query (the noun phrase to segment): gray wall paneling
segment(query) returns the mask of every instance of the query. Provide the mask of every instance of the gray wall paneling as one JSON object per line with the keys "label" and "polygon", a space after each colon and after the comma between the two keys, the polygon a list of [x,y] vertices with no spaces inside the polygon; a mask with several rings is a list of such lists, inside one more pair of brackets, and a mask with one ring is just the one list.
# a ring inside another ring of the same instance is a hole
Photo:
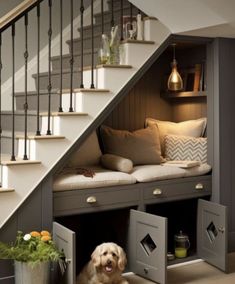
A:
{"label": "gray wall paneling", "polygon": [[214,148],[214,166],[213,183],[214,187],[213,189],[217,195],[221,204],[228,206],[229,212],[229,250],[231,251],[235,250],[235,237],[234,239],[235,231],[235,207],[233,206],[235,202],[235,153],[234,149],[235,141],[235,114],[234,110],[235,102],[235,87],[234,72],[233,72],[235,60],[235,39],[218,39],[215,41],[214,56],[216,60],[215,64],[214,85],[214,139],[215,143]]}

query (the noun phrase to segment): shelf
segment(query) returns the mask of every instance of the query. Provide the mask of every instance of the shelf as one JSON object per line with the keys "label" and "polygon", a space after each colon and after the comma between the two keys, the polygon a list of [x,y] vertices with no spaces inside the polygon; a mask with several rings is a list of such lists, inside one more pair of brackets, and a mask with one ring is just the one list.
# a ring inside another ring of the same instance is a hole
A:
{"label": "shelf", "polygon": [[181,92],[169,92],[161,93],[161,97],[164,98],[168,99],[175,98],[199,98],[206,97],[206,92],[204,91],[194,92],[196,91],[183,91]]}

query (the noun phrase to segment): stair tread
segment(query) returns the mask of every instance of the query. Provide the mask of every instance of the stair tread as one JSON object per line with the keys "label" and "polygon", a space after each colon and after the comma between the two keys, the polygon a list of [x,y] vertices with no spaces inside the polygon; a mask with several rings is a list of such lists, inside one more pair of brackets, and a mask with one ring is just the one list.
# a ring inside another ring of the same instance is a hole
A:
{"label": "stair tread", "polygon": [[132,67],[131,65],[117,64],[100,64],[95,67],[97,68],[121,68],[125,69],[132,68]]}
{"label": "stair tread", "polygon": [[[53,112],[52,111],[51,116],[87,116],[88,114],[89,113],[81,112]],[[40,113],[40,116],[48,116],[48,113],[47,112],[44,112]]]}
{"label": "stair tread", "polygon": [[[85,92],[89,93],[92,92],[96,93],[97,91],[97,93],[106,92],[110,92],[110,90],[108,89],[101,89],[93,88],[95,89],[89,88],[74,88],[73,90],[74,94],[76,92],[82,92],[87,93]],[[68,93],[70,93],[70,89],[63,89],[62,92],[63,94]]]}
{"label": "stair tread", "polygon": [[[86,54],[90,54],[92,53],[92,49],[85,49],[83,52],[84,56]],[[70,58],[71,56],[71,54],[69,53],[67,54],[63,54],[62,57],[65,58]],[[54,60],[52,59],[56,60],[54,59],[60,59],[60,55],[55,55],[50,59]],[[76,52],[75,50],[74,55],[75,56],[80,56],[81,54],[81,52]],[[100,48],[94,48],[94,53],[97,53],[99,49]]]}
{"label": "stair tread", "polygon": [[[27,94],[28,96],[33,95],[37,95],[38,93],[38,91],[36,90],[32,90],[34,91],[28,91]],[[46,95],[48,94],[48,90],[40,90],[40,93],[38,94],[42,95]],[[25,92],[21,91],[23,92],[17,92],[16,91],[15,96],[25,96]],[[58,89],[56,88],[57,89],[52,89],[51,94],[58,94]],[[34,74],[35,76],[38,74]],[[41,74],[40,72],[39,74]]]}
{"label": "stair tread", "polygon": [[[101,65],[97,65],[93,68],[95,69],[100,68],[132,68],[132,66],[130,65],[112,64],[103,64]],[[53,70],[52,72],[51,70],[51,75],[58,75],[60,74],[60,70]],[[81,68],[74,67],[73,72],[74,73],[76,73],[81,72]],[[48,71],[44,72],[40,72],[39,76],[48,76]],[[86,66],[82,69],[85,71],[91,70],[91,66]],[[70,69],[63,69],[63,74],[70,73]],[[37,73],[32,75],[35,79],[36,78],[38,74]]]}
{"label": "stair tread", "polygon": [[4,188],[0,187],[0,194],[3,193],[7,193],[16,191],[12,188]]}
{"label": "stair tread", "polygon": [[[35,110],[28,110],[27,113],[28,116],[33,116],[37,115],[37,111]],[[25,114],[24,110],[15,110],[14,114],[16,115],[20,115],[24,116]],[[8,110],[2,110],[1,113],[2,115],[7,114],[12,115],[12,111]]]}
{"label": "stair tread", "polygon": [[[49,139],[65,139],[65,136],[61,135],[44,135],[46,134],[38,135],[34,135],[36,134],[30,135],[28,133],[27,138],[27,139],[32,140],[42,140],[46,139],[44,140]],[[24,139],[24,135],[17,135],[16,138],[19,139]]]}
{"label": "stair tread", "polygon": [[41,161],[37,160],[24,160],[17,157],[16,156],[16,161],[6,160],[1,162],[2,165],[10,166],[13,165],[20,165],[35,164],[41,164]]}
{"label": "stair tread", "polygon": [[128,39],[121,41],[121,44],[129,43],[138,44],[155,44],[155,43],[154,41],[144,40],[129,39]]}

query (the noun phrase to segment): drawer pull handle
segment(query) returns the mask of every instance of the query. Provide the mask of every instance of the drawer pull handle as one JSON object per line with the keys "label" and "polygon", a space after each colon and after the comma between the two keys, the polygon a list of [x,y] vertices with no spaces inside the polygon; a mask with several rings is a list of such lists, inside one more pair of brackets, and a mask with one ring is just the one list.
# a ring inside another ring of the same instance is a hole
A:
{"label": "drawer pull handle", "polygon": [[162,194],[162,190],[158,188],[153,191],[153,195],[158,196],[156,195],[161,195]]}
{"label": "drawer pull handle", "polygon": [[203,184],[202,183],[198,183],[197,185],[196,183],[195,189],[198,190],[203,190],[204,188]]}
{"label": "drawer pull handle", "polygon": [[97,201],[95,196],[89,196],[86,200],[87,203],[92,204],[96,203]]}

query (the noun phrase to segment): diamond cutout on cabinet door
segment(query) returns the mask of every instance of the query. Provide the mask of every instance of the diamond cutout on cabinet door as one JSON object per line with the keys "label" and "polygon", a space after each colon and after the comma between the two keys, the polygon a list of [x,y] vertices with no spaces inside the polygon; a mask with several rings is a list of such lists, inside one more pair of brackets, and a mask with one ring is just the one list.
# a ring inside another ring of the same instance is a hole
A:
{"label": "diamond cutout on cabinet door", "polygon": [[209,239],[212,244],[216,238],[218,234],[218,232],[213,222],[211,222],[207,228],[207,234]]}
{"label": "diamond cutout on cabinet door", "polygon": [[141,242],[141,244],[143,247],[148,256],[157,248],[157,246],[149,234],[147,234],[143,239]]}

